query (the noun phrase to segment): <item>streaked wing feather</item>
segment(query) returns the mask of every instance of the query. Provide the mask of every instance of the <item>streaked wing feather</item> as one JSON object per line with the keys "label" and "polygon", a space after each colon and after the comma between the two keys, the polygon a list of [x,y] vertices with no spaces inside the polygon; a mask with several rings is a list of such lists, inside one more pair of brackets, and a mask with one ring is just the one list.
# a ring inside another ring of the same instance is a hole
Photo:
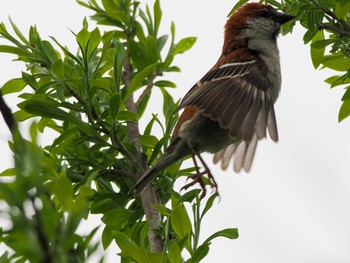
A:
{"label": "streaked wing feather", "polygon": [[266,75],[267,69],[265,65],[258,61],[249,61],[251,62],[234,63],[228,64],[210,71],[187,93],[180,104],[179,108],[190,106],[194,106],[204,115],[219,123],[222,128],[227,129],[231,138],[237,138],[237,136],[242,136],[243,140],[240,144],[215,155],[216,161],[223,160],[222,167],[226,168],[231,155],[236,154],[235,170],[239,170],[243,168],[249,170],[254,154],[257,141],[266,137],[266,129],[274,141],[278,141],[278,134],[273,104]]}
{"label": "streaked wing feather", "polygon": [[267,125],[269,133],[270,136],[273,141],[277,142],[278,140],[278,132],[277,127],[275,114],[274,107],[271,103],[270,105],[270,108],[268,114]]}
{"label": "streaked wing feather", "polygon": [[258,115],[261,110],[262,105],[261,92],[260,90],[255,89],[254,91],[253,100],[252,104],[246,116],[242,125],[241,132],[243,139],[247,141],[251,141],[252,138],[255,131],[257,120]]}
{"label": "streaked wing feather", "polygon": [[254,135],[248,145],[246,149],[243,165],[243,167],[244,171],[248,173],[250,170],[254,157],[258,141],[258,137],[255,135]]}

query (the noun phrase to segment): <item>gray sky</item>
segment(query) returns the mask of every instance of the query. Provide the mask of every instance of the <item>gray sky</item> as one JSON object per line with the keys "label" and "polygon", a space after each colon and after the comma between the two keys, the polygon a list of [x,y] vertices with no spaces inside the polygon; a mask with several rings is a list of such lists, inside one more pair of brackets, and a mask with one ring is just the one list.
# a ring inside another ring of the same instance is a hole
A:
{"label": "gray sky", "polygon": [[[202,231],[203,240],[217,230],[229,227],[239,228],[240,237],[236,240],[217,239],[213,241],[209,255],[203,262],[216,262],[219,257],[221,262],[258,263],[305,263],[341,263],[350,262],[350,215],[349,211],[350,195],[350,181],[349,168],[350,144],[349,139],[350,119],[338,124],[337,116],[343,91],[342,88],[331,89],[322,81],[333,74],[328,71],[315,71],[312,66],[309,54],[309,48],[302,43],[303,29],[298,25],[293,34],[279,38],[283,80],[282,92],[276,104],[276,111],[280,140],[277,144],[268,139],[259,144],[252,169],[249,174],[234,174],[232,170],[223,173],[218,167],[210,165],[219,185],[221,199],[206,217]],[[216,61],[221,51],[223,26],[228,12],[236,1],[161,0],[164,18],[162,32],[167,33],[170,26],[170,21],[175,21],[177,40],[186,36],[197,36],[198,40],[193,49],[184,55],[180,55],[176,61],[182,72],[172,74],[171,79],[177,83],[178,87],[173,93],[176,98],[182,97],[187,91]],[[36,24],[44,39],[51,35],[72,49],[76,50],[75,40],[68,28],[76,32],[80,29],[83,17],[91,13],[72,1],[35,0],[27,1],[13,0],[3,2],[0,11],[0,20],[9,25],[7,17],[11,17],[23,32],[28,32],[30,25]],[[25,70],[22,64],[9,62],[14,58],[0,53],[0,86],[13,77],[20,77],[20,70]],[[7,168],[11,162],[11,155],[6,142],[10,137],[2,117],[0,117],[0,170]],[[7,95],[5,99],[15,111],[16,98]],[[115,247],[111,247],[108,262],[115,262]],[[96,217],[86,225],[99,223]],[[160,93],[154,93],[154,100],[159,99]],[[211,156],[207,155],[207,160],[211,165]],[[151,112],[157,112],[158,108],[152,108]]]}

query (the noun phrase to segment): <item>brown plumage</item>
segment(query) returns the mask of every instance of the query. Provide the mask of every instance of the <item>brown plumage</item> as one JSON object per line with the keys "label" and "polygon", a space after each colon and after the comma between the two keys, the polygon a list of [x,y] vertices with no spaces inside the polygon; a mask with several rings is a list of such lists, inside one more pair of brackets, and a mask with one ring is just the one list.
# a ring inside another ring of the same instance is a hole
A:
{"label": "brown plumage", "polygon": [[[252,163],[257,143],[261,139],[266,137],[266,129],[274,141],[278,141],[278,136],[274,106],[278,96],[281,84],[279,56],[276,39],[282,24],[292,19],[293,16],[278,12],[270,6],[259,3],[249,3],[240,8],[230,16],[225,26],[223,47],[222,53],[217,62],[189,91],[181,101],[178,110],[184,109],[174,130],[170,146],[157,163],[150,168],[135,186],[136,192],[140,191],[165,167],[190,154],[199,156],[200,152],[207,152],[214,153],[214,163],[221,161],[221,168],[226,169],[231,159],[235,156],[234,169],[237,173],[242,169],[249,171]],[[206,171],[212,183],[216,187],[215,180],[207,169]],[[195,180],[203,185],[200,180],[201,173],[199,173]]]}

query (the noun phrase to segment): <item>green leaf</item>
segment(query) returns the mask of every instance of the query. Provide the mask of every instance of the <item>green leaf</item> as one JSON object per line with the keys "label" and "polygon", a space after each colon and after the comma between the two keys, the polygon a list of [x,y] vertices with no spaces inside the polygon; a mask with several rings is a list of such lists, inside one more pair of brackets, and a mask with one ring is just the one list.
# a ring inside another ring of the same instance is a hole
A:
{"label": "green leaf", "polygon": [[197,197],[198,197],[201,190],[199,189],[195,189],[188,191],[181,196],[178,201],[179,203],[183,203],[187,202],[190,203]]}
{"label": "green leaf", "polygon": [[[325,47],[321,48],[316,48],[311,44],[310,48],[310,52],[313,65],[316,70],[320,65],[323,60],[325,51]],[[323,31],[318,31],[316,35],[313,37],[312,42],[313,43],[315,43],[317,41],[324,40],[324,36]]]}
{"label": "green leaf", "polygon": [[133,260],[138,263],[147,263],[149,262],[143,250],[125,234],[121,232],[117,232],[115,238],[119,248],[121,249],[121,256],[123,257],[127,257]]}
{"label": "green leaf", "polygon": [[137,73],[131,81],[128,88],[127,92],[125,96],[124,101],[126,101],[128,97],[142,86],[141,84],[149,77],[155,68],[158,64],[159,63],[155,63],[155,64],[150,65],[142,70],[141,72]]}
{"label": "green leaf", "polygon": [[114,64],[113,73],[114,71],[114,76],[116,87],[116,93],[120,93],[120,89],[121,77],[126,56],[126,52],[124,47],[121,43],[117,43],[115,49]]}
{"label": "green leaf", "polygon": [[158,87],[163,87],[176,88],[176,84],[173,82],[166,80],[159,80],[161,81],[157,81],[153,84]]}
{"label": "green leaf", "polygon": [[14,113],[14,115],[15,119],[19,122],[22,122],[30,118],[34,117],[34,115],[22,110],[20,110]]}
{"label": "green leaf", "polygon": [[163,106],[163,113],[166,119],[166,122],[168,122],[171,118],[176,108],[175,103],[172,97],[164,88],[160,88],[161,91],[163,95],[163,101],[164,99]]}
{"label": "green leaf", "polygon": [[94,53],[101,41],[101,35],[99,29],[96,27],[90,34],[90,36],[88,46],[88,54],[87,52],[88,58],[91,58],[92,54]]}
{"label": "green leaf", "polygon": [[162,215],[167,216],[171,216],[171,210],[163,205],[157,204],[152,204],[152,206],[156,208]]}
{"label": "green leaf", "polygon": [[132,214],[132,212],[128,210],[124,209],[115,209],[108,212],[103,216],[101,220],[108,226],[114,227],[116,229],[122,229]]}
{"label": "green leaf", "polygon": [[102,244],[104,249],[106,250],[112,242],[114,238],[114,233],[113,229],[115,228],[109,226],[105,226],[105,227],[102,233]]}
{"label": "green leaf", "polygon": [[29,99],[18,104],[18,107],[23,110],[29,113],[34,115],[39,116],[56,119],[59,120],[65,120],[69,119],[69,117],[68,113],[64,111],[59,108],[59,103],[43,95],[35,95]]}
{"label": "green leaf", "polygon": [[314,37],[317,33],[319,31],[315,30],[308,30],[304,35],[303,39],[304,43],[305,44],[309,43]]}
{"label": "green leaf", "polygon": [[30,53],[23,49],[16,47],[4,45],[0,45],[0,52],[4,53],[8,53],[17,55],[19,57],[25,57],[30,56]]}
{"label": "green leaf", "polygon": [[76,40],[79,45],[81,50],[84,55],[86,55],[87,50],[87,46],[89,42],[90,38],[90,34],[87,29],[83,28],[76,36]]}
{"label": "green leaf", "polygon": [[209,250],[209,243],[204,243],[195,250],[191,259],[191,263],[198,263],[208,254]]}
{"label": "green leaf", "polygon": [[59,177],[55,185],[54,191],[55,195],[58,199],[63,208],[63,209],[67,211],[71,209],[73,205],[73,190],[71,181],[65,176],[59,176]]}
{"label": "green leaf", "polygon": [[340,122],[342,121],[350,115],[350,100],[347,100],[343,102],[340,109],[338,117],[338,121]]}
{"label": "green leaf", "polygon": [[331,54],[333,55],[328,55],[324,56],[324,58],[322,62],[322,64],[326,67],[336,71],[348,71],[350,68],[350,63],[348,59],[342,55],[334,54],[335,55]]}
{"label": "green leaf", "polygon": [[178,44],[176,46],[173,52],[173,56],[174,55],[185,52],[186,51],[190,49],[195,43],[197,39],[196,37],[188,37],[180,40]]}
{"label": "green leaf", "polygon": [[145,111],[151,96],[151,91],[153,90],[150,90],[143,98],[140,102],[140,103],[137,109],[137,119],[140,119],[143,115],[143,114]]}
{"label": "green leaf", "polygon": [[121,101],[120,94],[116,94],[112,96],[109,102],[109,108],[113,119],[116,119],[117,117],[117,116],[120,106]]}
{"label": "green leaf", "polygon": [[181,254],[181,251],[179,246],[176,241],[171,241],[171,243],[169,245],[169,259],[171,263],[181,263],[183,262]]}
{"label": "green leaf", "polygon": [[156,39],[152,36],[150,35],[146,37],[145,46],[146,58],[145,56],[146,61],[143,61],[147,64],[145,65],[150,65],[155,63],[159,61],[160,57],[160,55],[157,49],[157,44]]}
{"label": "green leaf", "polygon": [[63,61],[60,59],[56,60],[53,64],[52,62],[51,69],[52,71],[59,79],[64,80],[64,70]]}
{"label": "green leaf", "polygon": [[5,170],[0,173],[0,176],[13,176],[17,173],[14,172],[16,172],[15,168],[9,168]]}
{"label": "green leaf", "polygon": [[202,215],[201,213],[201,218],[205,217],[204,216],[207,212],[212,207],[214,200],[218,197],[218,193],[215,193],[211,195],[206,204],[204,209],[203,210]]}
{"label": "green leaf", "polygon": [[95,129],[90,126],[90,124],[86,123],[82,120],[76,116],[75,117],[74,113],[69,113],[68,116],[70,121],[82,132],[96,139],[100,139],[100,135]]}
{"label": "green leaf", "polygon": [[49,41],[45,40],[40,42],[40,46],[39,47],[41,52],[46,55],[45,57],[45,61],[49,63],[47,64],[50,64],[55,61],[59,59],[58,58],[56,51],[53,47],[51,43]]}
{"label": "green leaf", "polygon": [[158,140],[156,136],[150,135],[140,135],[139,137],[139,141],[142,145],[152,149],[154,149],[158,142]]}
{"label": "green leaf", "polygon": [[129,111],[120,110],[117,115],[117,119],[121,121],[132,121],[137,120],[137,115],[133,112]]}
{"label": "green leaf", "polygon": [[338,3],[338,4],[335,9],[335,13],[338,18],[345,18],[348,14],[349,16],[350,10],[350,2],[346,1],[343,1],[343,3]]}
{"label": "green leaf", "polygon": [[19,92],[23,90],[26,85],[26,82],[21,78],[16,78],[8,81],[2,86],[1,91],[3,95]]}
{"label": "green leaf", "polygon": [[157,36],[157,35],[161,21],[162,17],[162,11],[160,5],[160,1],[158,0],[156,0],[154,4],[154,28],[155,36]]}
{"label": "green leaf", "polygon": [[207,244],[213,240],[214,238],[221,237],[225,237],[231,239],[237,239],[239,237],[238,233],[238,229],[236,228],[228,228],[230,229],[225,229],[217,232],[212,235],[203,242],[203,244]]}
{"label": "green leaf", "polygon": [[334,43],[335,41],[335,39],[323,39],[325,40],[321,40],[313,41],[314,42],[310,45],[313,47],[317,49],[324,48],[329,45]]}
{"label": "green leaf", "polygon": [[26,84],[27,84],[35,90],[37,90],[39,87],[35,79],[32,75],[28,74],[29,73],[22,72],[22,78]]}
{"label": "green leaf", "polygon": [[343,101],[350,100],[350,86],[348,86],[344,89],[346,89],[346,91],[343,96],[341,100]]}
{"label": "green leaf", "polygon": [[90,80],[90,83],[91,87],[96,87],[96,88],[104,90],[108,92],[108,93],[112,93],[111,84],[112,86],[111,79],[109,78],[96,78],[98,79],[94,79]]}
{"label": "green leaf", "polygon": [[171,216],[171,223],[174,230],[174,231],[179,238],[180,240],[187,239],[187,244],[189,247],[190,238],[192,231],[191,223],[189,217],[185,208],[183,204],[179,203],[173,210]]}
{"label": "green leaf", "polygon": [[24,43],[27,45],[29,45],[29,43],[25,36],[24,36],[15,24],[9,16],[9,20],[13,29],[16,34],[20,39]]}

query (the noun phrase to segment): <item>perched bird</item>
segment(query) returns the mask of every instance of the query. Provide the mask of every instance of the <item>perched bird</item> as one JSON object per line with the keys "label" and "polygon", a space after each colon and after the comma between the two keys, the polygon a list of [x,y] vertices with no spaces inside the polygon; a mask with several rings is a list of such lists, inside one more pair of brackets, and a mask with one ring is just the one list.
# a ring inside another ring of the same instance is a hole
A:
{"label": "perched bird", "polygon": [[[230,161],[234,156],[234,171],[238,172],[243,168],[246,172],[250,170],[258,140],[265,138],[267,129],[272,141],[278,141],[278,134],[275,115],[274,106],[280,91],[281,79],[279,52],[276,39],[280,31],[281,25],[291,20],[295,16],[277,11],[271,6],[260,3],[248,3],[236,10],[228,19],[225,26],[222,53],[217,62],[189,91],[182,100],[178,109],[184,109],[174,130],[171,142],[164,154],[155,165],[150,168],[136,184],[133,189],[138,193],[164,168],[189,155],[199,157],[213,186],[217,187],[215,181],[205,163],[199,155],[203,152],[214,153],[214,163],[221,161],[221,169],[226,169]],[[200,178],[203,174],[197,169],[197,175],[189,185],[199,182],[205,192],[204,185]]]}

